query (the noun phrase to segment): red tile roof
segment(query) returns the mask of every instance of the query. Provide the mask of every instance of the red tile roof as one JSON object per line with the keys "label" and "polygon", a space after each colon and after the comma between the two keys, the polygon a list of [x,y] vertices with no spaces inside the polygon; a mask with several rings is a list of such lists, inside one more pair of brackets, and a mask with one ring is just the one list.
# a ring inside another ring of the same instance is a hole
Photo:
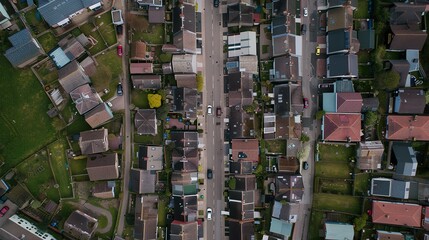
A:
{"label": "red tile roof", "polygon": [[348,137],[352,142],[356,142],[360,141],[361,131],[361,114],[355,113],[328,113],[324,115],[323,122],[324,126],[323,133],[323,139],[327,141],[348,141]]}
{"label": "red tile roof", "polygon": [[232,160],[237,161],[240,159],[239,155],[242,155],[242,159],[246,161],[258,162],[259,160],[259,141],[256,139],[232,139],[231,144],[232,142]]}
{"label": "red tile roof", "polygon": [[387,129],[386,138],[390,140],[412,140],[425,141],[429,141],[429,116],[407,116],[391,115],[387,117],[387,122],[388,126]]}
{"label": "red tile roof", "polygon": [[362,97],[360,93],[345,92],[343,93],[337,93],[337,112],[344,113],[360,113],[361,111],[363,102]]}
{"label": "red tile roof", "polygon": [[414,204],[399,203],[380,201],[373,201],[372,208],[372,213],[373,211],[372,218],[374,223],[389,224],[394,225],[416,227],[421,227],[422,211],[422,206]]}

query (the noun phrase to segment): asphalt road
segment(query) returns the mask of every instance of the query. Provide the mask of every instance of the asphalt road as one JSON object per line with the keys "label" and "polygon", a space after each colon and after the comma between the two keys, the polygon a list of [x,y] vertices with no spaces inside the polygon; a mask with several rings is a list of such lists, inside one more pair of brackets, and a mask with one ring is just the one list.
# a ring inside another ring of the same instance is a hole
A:
{"label": "asphalt road", "polygon": [[[205,86],[203,104],[203,112],[205,112],[205,131],[204,135],[206,150],[205,154],[206,167],[213,170],[213,179],[206,179],[206,207],[213,208],[213,218],[211,221],[205,220],[204,235],[206,240],[216,239],[217,240],[224,240],[224,219],[220,214],[221,210],[224,210],[224,201],[223,197],[224,181],[223,138],[223,117],[216,117],[216,108],[220,106],[224,109],[223,80],[223,47],[220,9],[214,8],[210,1],[206,1],[203,12],[203,45]],[[207,105],[213,105],[213,115],[207,115]]]}

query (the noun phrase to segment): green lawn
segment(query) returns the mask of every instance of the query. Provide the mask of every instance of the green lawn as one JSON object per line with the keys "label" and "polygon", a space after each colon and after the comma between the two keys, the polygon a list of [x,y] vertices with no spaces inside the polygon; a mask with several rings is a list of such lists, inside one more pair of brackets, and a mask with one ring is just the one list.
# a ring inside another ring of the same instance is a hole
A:
{"label": "green lawn", "polygon": [[70,167],[72,175],[76,175],[87,174],[86,166],[86,162],[87,162],[86,158],[82,158],[84,159],[76,159],[70,160]]}
{"label": "green lawn", "polygon": [[358,66],[359,76],[361,78],[374,78],[374,69],[372,65],[360,65]]}
{"label": "green lawn", "polygon": [[266,140],[265,142],[265,146],[268,151],[268,152],[273,153],[277,153],[286,154],[286,140],[283,140],[279,139],[277,140]]}
{"label": "green lawn", "polygon": [[25,13],[25,18],[28,23],[32,29],[35,34],[38,34],[43,32],[49,29],[49,26],[45,23],[40,15],[38,16],[36,16],[37,12],[37,8],[33,8],[33,9]]}
{"label": "green lawn", "polygon": [[52,169],[54,173],[55,179],[59,187],[60,194],[62,198],[69,198],[73,197],[72,187],[71,185],[67,162],[66,155],[66,149],[68,149],[68,145],[65,139],[61,139],[49,145],[48,149],[51,154],[50,162],[51,162]]}
{"label": "green lawn", "polygon": [[370,175],[367,173],[360,173],[355,175],[354,184],[354,190],[355,195],[360,196],[366,195],[367,191],[369,190],[370,184],[369,179],[370,181]]}
{"label": "green lawn", "polygon": [[356,92],[372,92],[374,88],[373,87],[373,81],[366,81],[354,80],[353,83],[354,87]]}
{"label": "green lawn", "polygon": [[311,213],[309,228],[309,239],[313,240],[314,239],[320,239],[319,232],[319,231],[322,227],[323,213],[319,211],[314,211],[314,209]]}
{"label": "green lawn", "polygon": [[24,183],[33,196],[39,200],[43,200],[47,197],[52,200],[58,202],[60,197],[58,189],[54,187],[55,183],[49,163],[47,152],[46,150],[42,150],[19,164],[16,168],[16,177],[17,181]]}
{"label": "green lawn", "polygon": [[355,146],[346,147],[345,145],[329,144],[319,144],[319,148],[320,158],[321,161],[326,161],[349,162],[349,158],[354,157],[356,154]]}
{"label": "green lawn", "polygon": [[42,80],[45,85],[55,84],[59,84],[58,79],[58,72],[56,67],[53,61],[49,60],[40,65],[35,67],[35,69],[37,73]]}
{"label": "green lawn", "polygon": [[[88,37],[92,37],[97,43],[89,49],[89,52],[93,55],[103,50],[107,47],[101,36],[98,31],[94,31],[95,29],[94,25],[92,23],[88,22],[87,23],[79,27],[80,31],[86,35]],[[77,32],[76,30],[76,32],[75,35]]]}
{"label": "green lawn", "polygon": [[99,65],[97,67],[97,72],[91,77],[93,85],[98,93],[107,88],[111,91],[102,97],[103,101],[104,100],[108,99],[115,95],[117,85],[119,81],[119,77],[122,73],[122,65],[121,58],[116,55],[116,51],[117,50],[113,49],[108,51],[101,55],[98,55],[96,59]]}
{"label": "green lawn", "polygon": [[313,208],[320,210],[332,211],[331,210],[340,212],[344,212],[352,214],[360,214],[361,210],[362,200],[359,198],[347,195],[326,194],[324,193],[315,193],[313,200]]}
{"label": "green lawn", "polygon": [[348,173],[352,172],[352,169],[348,164],[335,162],[326,162],[320,161],[315,163],[315,176],[322,177],[340,178],[343,179],[347,178],[351,178],[350,174]]}
{"label": "green lawn", "polygon": [[358,57],[358,62],[361,63],[366,63],[371,61],[371,53],[366,51],[360,51],[357,53]]}
{"label": "green lawn", "polygon": [[99,30],[102,35],[109,46],[113,45],[117,42],[115,28],[112,22],[111,12],[109,11],[100,16],[100,18],[95,18],[97,26],[99,26]]}
{"label": "green lawn", "polygon": [[30,70],[18,70],[12,67],[2,54],[0,60],[1,71],[0,78],[0,94],[1,98],[0,111],[0,160],[5,162],[0,171],[1,176],[24,159],[40,149],[48,143],[53,141],[55,136],[55,130],[52,124],[52,120],[46,113],[48,110],[48,106],[51,102],[43,91],[40,84]]}
{"label": "green lawn", "polygon": [[133,39],[133,41],[143,40],[149,44],[163,44],[164,42],[164,25],[162,24],[151,24],[147,30],[146,32],[138,31],[134,32]]}
{"label": "green lawn", "polygon": [[354,13],[354,18],[359,19],[365,19],[369,18],[368,7],[368,1],[366,0],[358,0],[358,4],[357,9]]}
{"label": "green lawn", "polygon": [[345,181],[345,179],[332,179],[320,178],[319,181],[319,186],[320,192],[324,193],[339,194],[351,195],[352,193],[353,185],[352,181]]}
{"label": "green lawn", "polygon": [[141,109],[149,109],[149,105],[148,98],[147,99],[149,92],[147,91],[145,91],[137,89],[132,89],[131,94],[131,100],[133,104],[137,107]]}
{"label": "green lawn", "polygon": [[58,40],[52,32],[47,32],[38,38],[39,43],[40,43],[45,51],[46,52],[48,52],[54,48],[57,44]]}
{"label": "green lawn", "polygon": [[158,226],[162,227],[166,227],[167,225],[166,219],[167,215],[168,208],[168,204],[165,200],[161,199],[159,199],[158,204]]}

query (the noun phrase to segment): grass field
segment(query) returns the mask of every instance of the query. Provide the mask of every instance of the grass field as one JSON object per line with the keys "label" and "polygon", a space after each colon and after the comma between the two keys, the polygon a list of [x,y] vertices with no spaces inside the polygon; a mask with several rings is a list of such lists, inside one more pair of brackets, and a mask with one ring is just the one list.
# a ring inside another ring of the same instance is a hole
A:
{"label": "grass field", "polygon": [[356,196],[362,196],[366,194],[369,189],[370,181],[369,183],[370,177],[371,176],[367,173],[363,173],[361,174],[357,174],[355,175],[354,184],[354,188],[353,190]]}
{"label": "grass field", "polygon": [[82,158],[84,159],[76,159],[70,160],[70,167],[72,175],[76,175],[87,174],[86,166],[86,162],[87,162],[86,158]]}
{"label": "grass field", "polygon": [[354,18],[359,19],[366,19],[370,17],[368,11],[368,1],[364,0],[358,0],[358,5],[357,9],[354,13]]}
{"label": "grass field", "polygon": [[319,181],[319,188],[320,192],[324,193],[339,194],[350,195],[352,194],[353,186],[353,182],[349,180],[341,179],[329,179],[323,178],[325,179],[320,178]]}
{"label": "grass field", "polygon": [[345,145],[327,144],[319,144],[320,161],[325,161],[325,162],[329,161],[344,162],[348,162],[350,158],[355,156],[356,154],[356,150],[354,146],[346,147]]}
{"label": "grass field", "polygon": [[[88,37],[91,37],[96,40],[97,43],[89,49],[89,52],[93,55],[100,52],[106,48],[107,47],[100,34],[92,23],[88,22],[87,23],[79,27],[79,30],[83,33]],[[77,30],[73,32],[73,35],[77,34],[78,32]]]}
{"label": "grass field", "polygon": [[47,53],[54,48],[57,44],[58,40],[52,32],[47,32],[38,38],[39,43],[41,44],[46,53]]}
{"label": "grass field", "polygon": [[67,162],[66,156],[66,152],[65,152],[68,147],[67,143],[65,139],[61,139],[49,145],[48,149],[51,154],[50,162],[51,162],[52,169],[54,173],[57,184],[59,184],[59,188],[60,194],[62,198],[69,198],[73,197],[72,187],[71,185]]}
{"label": "grass field", "polygon": [[111,12],[109,11],[100,16],[99,19],[97,16],[96,21],[97,26],[99,26],[99,30],[102,35],[109,46],[113,45],[117,42],[115,28],[112,22]]}
{"label": "grass field", "polygon": [[338,163],[332,162],[325,162],[319,161],[321,162],[316,162],[315,167],[316,167],[315,172],[315,176],[322,177],[340,178],[342,179],[347,178],[351,178],[350,173],[352,171],[351,167],[347,164]]}
{"label": "grass field", "polygon": [[37,34],[41,33],[49,29],[49,27],[45,22],[40,15],[38,16],[37,8],[35,8],[25,13],[25,18],[29,25],[31,26],[34,33]]}
{"label": "grass field", "polygon": [[313,208],[320,210],[346,212],[352,214],[360,214],[361,210],[362,200],[356,197],[345,195],[328,194],[322,193],[315,193],[313,200]]}
{"label": "grass field", "polygon": [[121,58],[116,55],[116,50],[112,49],[112,50],[105,52],[105,54],[99,55],[96,59],[99,64],[97,67],[97,71],[94,76],[91,77],[93,84],[97,92],[101,92],[102,90],[107,88],[111,91],[102,97],[103,100],[109,99],[115,94],[117,85],[119,81],[119,77],[122,72],[122,67]]}
{"label": "grass field", "polygon": [[273,153],[277,153],[286,154],[286,140],[268,140],[265,142],[265,146],[268,152]]}
{"label": "grass field", "polygon": [[0,94],[1,98],[0,111],[0,157],[5,163],[0,170],[1,176],[24,159],[40,149],[48,143],[53,141],[55,136],[55,132],[52,121],[46,113],[48,110],[48,105],[51,103],[43,91],[40,84],[30,70],[18,70],[12,67],[2,54],[0,60],[1,71],[0,78]]}
{"label": "grass field", "polygon": [[59,84],[58,79],[58,72],[56,67],[53,61],[49,60],[41,64],[37,67],[34,68],[41,79],[44,85],[55,84]]}
{"label": "grass field", "polygon": [[322,223],[323,217],[323,213],[319,211],[312,211],[311,213],[310,222],[309,235],[309,239],[313,240],[314,239],[320,239],[319,234],[319,226],[320,228]]}
{"label": "grass field", "polygon": [[148,29],[147,32],[135,32],[133,38],[134,41],[142,40],[150,44],[163,44],[164,42],[164,25],[162,24],[151,24]]}
{"label": "grass field", "polygon": [[148,94],[148,92],[146,91],[141,90],[137,89],[132,89],[131,92],[131,100],[133,104],[137,107],[141,109],[149,109]]}
{"label": "grass field", "polygon": [[56,183],[53,176],[49,163],[47,150],[42,150],[32,156],[21,163],[16,167],[17,175],[17,181],[24,183],[35,198],[42,200],[46,197],[54,201],[58,202],[60,197],[58,189],[54,187]]}

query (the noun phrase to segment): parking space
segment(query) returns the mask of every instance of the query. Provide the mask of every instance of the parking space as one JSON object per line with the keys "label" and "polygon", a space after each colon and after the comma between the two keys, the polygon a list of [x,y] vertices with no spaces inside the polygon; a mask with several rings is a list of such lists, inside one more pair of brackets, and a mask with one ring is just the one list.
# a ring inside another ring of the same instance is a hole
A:
{"label": "parking space", "polygon": [[[10,209],[1,217],[0,218],[0,226],[2,226],[6,221],[6,220],[18,211],[18,206],[13,203],[9,200],[7,200],[7,201],[1,204],[0,205],[0,209],[3,209],[4,207],[8,207]],[[6,210],[2,210],[4,211]]]}

